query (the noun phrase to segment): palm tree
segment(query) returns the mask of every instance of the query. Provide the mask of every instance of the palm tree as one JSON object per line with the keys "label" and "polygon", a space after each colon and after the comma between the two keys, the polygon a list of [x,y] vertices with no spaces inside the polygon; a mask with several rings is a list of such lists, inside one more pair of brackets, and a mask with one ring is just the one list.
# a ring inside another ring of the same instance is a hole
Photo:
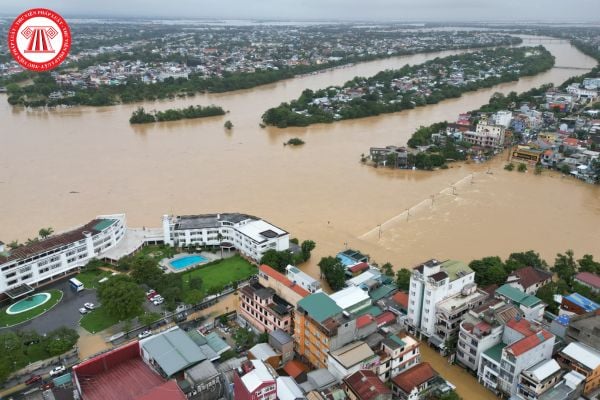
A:
{"label": "palm tree", "polygon": [[43,228],[39,230],[38,234],[40,238],[44,239],[50,236],[54,233],[54,231],[52,227],[47,227],[49,228]]}
{"label": "palm tree", "polygon": [[18,240],[14,240],[7,244],[7,247],[13,250],[18,248],[22,246],[22,244],[20,244]]}

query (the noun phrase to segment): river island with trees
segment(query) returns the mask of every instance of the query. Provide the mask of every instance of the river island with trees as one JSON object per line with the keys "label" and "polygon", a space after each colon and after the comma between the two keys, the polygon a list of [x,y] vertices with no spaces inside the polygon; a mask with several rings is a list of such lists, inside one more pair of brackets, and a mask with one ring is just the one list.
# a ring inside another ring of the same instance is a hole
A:
{"label": "river island with trees", "polygon": [[534,47],[500,48],[438,58],[415,66],[407,65],[399,69],[382,71],[371,77],[356,77],[340,87],[334,86],[315,91],[307,89],[297,99],[266,111],[262,118],[264,123],[282,128],[290,126],[305,126],[316,123],[329,123],[339,120],[360,118],[395,112],[429,104],[435,104],[444,99],[460,97],[464,93],[490,87],[504,82],[517,81],[520,77],[535,75],[551,68],[554,64],[554,57],[542,46]]}
{"label": "river island with trees", "polygon": [[222,107],[213,105],[207,106],[196,105],[180,109],[169,109],[162,111],[158,111],[146,112],[143,107],[138,107],[138,109],[133,112],[129,120],[130,124],[139,124],[169,121],[174,121],[184,119],[193,119],[224,115],[225,113]]}

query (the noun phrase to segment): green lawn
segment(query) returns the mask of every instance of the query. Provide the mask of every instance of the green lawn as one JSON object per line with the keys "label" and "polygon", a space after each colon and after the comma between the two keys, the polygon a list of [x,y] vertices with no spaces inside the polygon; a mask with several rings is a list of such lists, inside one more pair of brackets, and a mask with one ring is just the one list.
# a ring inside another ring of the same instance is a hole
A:
{"label": "green lawn", "polygon": [[175,248],[169,246],[159,245],[147,245],[149,246],[142,247],[139,252],[134,255],[134,257],[141,257],[148,256],[152,258],[157,261],[159,261],[164,258],[170,258],[174,256],[177,252]]}
{"label": "green lawn", "polygon": [[84,315],[80,321],[80,325],[90,333],[95,333],[101,331],[110,327],[118,323],[119,320],[109,315],[105,311],[103,307],[99,306],[91,312]]}
{"label": "green lawn", "polygon": [[198,276],[202,279],[204,292],[213,287],[222,287],[235,281],[244,280],[257,273],[257,268],[249,262],[241,257],[237,255],[232,257],[205,265],[190,271],[182,272],[182,278],[184,291],[188,289],[189,280],[193,276]]}
{"label": "green lawn", "polygon": [[34,318],[49,310],[59,303],[62,298],[63,294],[60,290],[48,290],[47,293],[50,293],[51,297],[47,302],[40,306],[28,311],[22,313],[11,315],[7,314],[6,310],[9,306],[3,308],[0,312],[0,326],[7,327],[22,323]]}
{"label": "green lawn", "polygon": [[100,280],[106,277],[111,277],[111,272],[106,271],[98,269],[97,270],[87,271],[82,272],[77,275],[76,278],[83,283],[86,289],[97,289]]}

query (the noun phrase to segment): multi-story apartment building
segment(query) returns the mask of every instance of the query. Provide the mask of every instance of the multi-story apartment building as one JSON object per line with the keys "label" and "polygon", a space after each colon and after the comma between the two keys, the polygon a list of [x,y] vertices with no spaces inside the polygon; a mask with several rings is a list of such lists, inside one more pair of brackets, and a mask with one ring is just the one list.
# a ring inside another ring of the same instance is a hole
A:
{"label": "multi-story apartment building", "polygon": [[273,289],[277,295],[289,303],[295,306],[302,299],[310,294],[306,289],[288,279],[286,276],[267,265],[260,265],[259,268],[258,278],[260,285]]}
{"label": "multi-story apartment building", "polygon": [[463,133],[463,140],[477,146],[488,148],[501,148],[504,146],[505,138],[505,127],[501,125],[496,125],[490,124],[485,121],[481,121],[477,126],[475,132],[469,131]]}
{"label": "multi-story apartment building", "polygon": [[259,283],[255,282],[245,286],[240,289],[238,315],[260,332],[270,332],[276,329],[289,333],[293,333],[292,316],[293,306],[277,295],[274,290],[270,288],[266,288]]}
{"label": "multi-story apartment building", "polygon": [[234,398],[237,400],[277,400],[277,374],[271,366],[259,360],[251,360],[243,363],[239,369],[234,369],[233,374],[233,380]]}
{"label": "multi-story apartment building", "polygon": [[516,394],[520,375],[522,371],[544,361],[551,359],[555,340],[555,336],[541,327],[538,323],[518,317],[506,323],[502,338],[502,342],[483,352],[478,369],[478,378],[486,387],[510,397]]}
{"label": "multi-story apartment building", "polygon": [[435,331],[433,335],[429,337],[429,343],[436,347],[444,354],[448,351],[447,347],[448,343],[457,337],[461,321],[466,313],[473,308],[481,306],[488,297],[488,293],[477,289],[476,283],[470,283],[465,286],[460,293],[445,299],[435,305],[436,311],[435,317],[436,321],[434,327]]}
{"label": "multi-story apartment building", "polygon": [[464,287],[474,283],[474,272],[464,263],[452,260],[442,262],[432,259],[414,268],[410,280],[408,315],[407,321],[410,331],[423,336],[430,337],[435,334],[436,312],[435,305],[445,299],[461,292]]}
{"label": "multi-story apartment building", "polygon": [[284,251],[289,249],[289,233],[265,221],[249,215],[236,213],[224,213],[220,214],[190,215],[184,216],[163,216],[163,239],[165,244],[180,246],[201,245],[234,247],[242,254],[257,262],[261,259],[263,254],[268,250]]}
{"label": "multi-story apartment building", "polygon": [[504,325],[519,314],[518,309],[514,306],[503,302],[497,299],[490,299],[481,306],[472,310],[466,314],[460,325],[459,335],[456,350],[456,358],[458,362],[473,371],[477,371],[481,354],[488,349],[501,342]]}
{"label": "multi-story apartment building", "polygon": [[513,304],[520,309],[526,319],[538,321],[542,320],[546,306],[538,297],[526,293],[514,287],[509,284],[505,284],[496,290],[495,295],[498,298],[508,303]]}
{"label": "multi-story apartment building", "polygon": [[321,289],[321,285],[319,280],[315,279],[291,264],[286,267],[286,277],[292,282],[300,286],[307,291],[311,293],[315,293]]}
{"label": "multi-story apartment building", "polygon": [[546,392],[557,384],[560,380],[562,376],[562,370],[559,364],[553,359],[543,361],[531,367],[522,371],[518,379],[517,392],[516,396],[524,400],[537,400]]}
{"label": "multi-story apartment building", "polygon": [[600,388],[600,352],[599,350],[580,343],[575,342],[569,344],[557,354],[556,359],[563,367],[580,374],[585,377],[585,382],[583,392],[586,396]]}
{"label": "multi-story apartment building", "polygon": [[341,307],[325,293],[320,292],[309,295],[300,301],[295,312],[294,330],[294,338],[296,345],[296,353],[317,368],[327,368],[327,358],[330,351],[336,350],[357,339],[356,335],[357,329],[356,319],[351,318],[349,314],[345,315]]}
{"label": "multi-story apartment building", "polygon": [[419,346],[419,342],[410,336],[405,334],[398,334],[390,335],[381,342],[378,354],[380,360],[376,372],[380,380],[386,382],[400,373],[413,366],[420,363],[421,359]]}
{"label": "multi-story apartment building", "polygon": [[123,238],[127,228],[125,214],[99,216],[87,224],[69,231],[51,236],[15,249],[8,249],[4,248],[0,250],[0,293],[4,293],[10,297],[18,297],[33,290],[32,287],[46,284],[75,271],[92,259],[102,257],[103,253],[116,246]]}

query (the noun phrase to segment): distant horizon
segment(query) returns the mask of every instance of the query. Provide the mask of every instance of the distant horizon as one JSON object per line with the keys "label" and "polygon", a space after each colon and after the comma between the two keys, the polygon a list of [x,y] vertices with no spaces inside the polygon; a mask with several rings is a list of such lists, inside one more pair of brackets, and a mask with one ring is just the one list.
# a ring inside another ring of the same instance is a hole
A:
{"label": "distant horizon", "polygon": [[1,15],[14,17],[30,8],[41,7],[51,8],[65,17],[87,19],[122,19],[215,20],[327,22],[436,23],[537,23],[600,24],[600,0],[525,0],[370,0],[366,2],[362,0],[258,0],[251,2],[244,0],[173,0],[167,4],[160,0],[105,0],[101,1],[59,0],[46,1],[32,0],[22,0],[4,5]]}
{"label": "distant horizon", "polygon": [[[600,20],[592,21],[542,19],[522,20],[504,20],[500,19],[492,20],[462,20],[458,19],[454,20],[432,19],[428,20],[414,19],[395,20],[389,19],[318,18],[296,18],[278,17],[264,18],[242,17],[192,16],[162,16],[158,15],[132,16],[117,14],[113,15],[105,14],[82,14],[60,13],[63,17],[71,19],[124,20],[154,21],[158,20],[171,21],[198,21],[215,22],[238,21],[267,23],[272,22],[300,22],[304,23],[308,22],[317,23],[350,23],[354,24],[361,23],[393,24],[414,25],[437,24],[452,26],[455,25],[462,25],[466,26],[475,25],[529,25],[533,24],[572,25],[600,27]],[[5,19],[13,19],[19,15],[0,12],[0,18]]]}

